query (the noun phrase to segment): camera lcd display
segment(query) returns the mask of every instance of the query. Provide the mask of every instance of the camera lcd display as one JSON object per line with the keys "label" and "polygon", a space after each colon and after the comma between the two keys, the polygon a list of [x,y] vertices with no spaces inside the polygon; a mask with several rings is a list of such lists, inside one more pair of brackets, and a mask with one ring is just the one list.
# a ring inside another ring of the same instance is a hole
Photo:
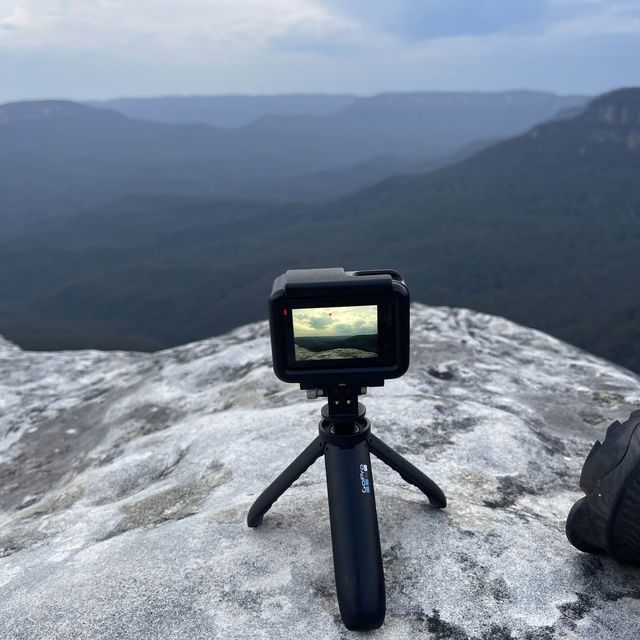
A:
{"label": "camera lcd display", "polygon": [[310,308],[292,308],[292,316],[295,356],[295,361],[370,359],[379,357],[378,332],[378,305],[360,305],[358,306],[345,306]]}

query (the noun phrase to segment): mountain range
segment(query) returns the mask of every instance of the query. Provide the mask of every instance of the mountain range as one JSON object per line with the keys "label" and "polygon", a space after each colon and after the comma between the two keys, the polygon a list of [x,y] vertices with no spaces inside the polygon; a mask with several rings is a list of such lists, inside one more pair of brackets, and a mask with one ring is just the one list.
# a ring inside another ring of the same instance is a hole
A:
{"label": "mountain range", "polygon": [[358,99],[355,95],[341,94],[334,95],[326,94],[278,94],[272,95],[208,95],[145,97],[141,98],[127,97],[108,100],[87,102],[87,105],[115,110],[131,118],[168,123],[204,123],[217,127],[232,128],[245,126],[264,116],[279,115],[308,116],[320,116],[334,113],[352,104]]}
{"label": "mountain range", "polygon": [[[205,122],[196,122],[196,115],[181,122],[169,123],[133,118],[113,110],[66,101],[42,101],[0,105],[0,229],[99,206],[129,194],[172,194],[283,199],[324,200],[342,195],[394,174],[423,172],[456,161],[490,140],[516,134],[564,109],[582,106],[586,98],[530,92],[510,92],[494,94],[385,94],[368,98],[354,98],[341,107],[346,98],[326,99],[337,110],[327,113],[312,112],[311,105],[322,102],[318,96],[305,100],[285,96],[265,102],[256,120],[232,129],[210,124],[228,122],[211,105]],[[148,118],[154,114],[153,101],[146,101]],[[183,99],[199,108],[199,98]],[[247,109],[257,100],[246,97]],[[219,103],[224,98],[210,99],[207,104]],[[241,98],[233,102],[240,113]]]}
{"label": "mountain range", "polygon": [[433,304],[463,306],[502,315],[546,331],[638,371],[640,365],[640,89],[629,88],[599,96],[578,112],[534,126],[523,134],[494,144],[455,164],[425,174],[397,176],[331,202],[248,201],[243,199],[152,195],[129,196],[82,213],[54,218],[0,238],[0,257],[6,267],[0,275],[0,332],[28,348],[84,347],[156,349],[214,334],[264,316],[271,279],[287,268],[340,265],[349,268],[395,267],[406,276],[413,298]]}

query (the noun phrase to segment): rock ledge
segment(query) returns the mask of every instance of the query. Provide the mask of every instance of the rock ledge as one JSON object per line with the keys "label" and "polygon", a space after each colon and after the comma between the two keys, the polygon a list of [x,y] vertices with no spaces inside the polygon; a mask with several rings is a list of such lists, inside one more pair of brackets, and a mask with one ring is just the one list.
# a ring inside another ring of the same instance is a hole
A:
{"label": "rock ledge", "polygon": [[[341,625],[335,595],[323,464],[320,460],[275,504],[258,531],[246,528],[246,512],[256,496],[315,435],[321,401],[307,401],[297,387],[280,383],[272,373],[267,325],[245,325],[226,335],[153,354],[96,351],[43,353],[25,352],[0,339],[0,638],[339,638],[352,637]],[[377,460],[373,461],[387,591],[387,620],[375,638],[452,638],[458,640],[582,638],[588,640],[636,638],[640,613],[640,572],[606,558],[580,554],[565,541],[564,518],[577,497],[580,467],[591,446],[613,419],[625,419],[640,403],[640,379],[632,373],[536,331],[494,317],[465,310],[413,306],[412,367],[407,375],[364,397],[375,433],[435,479],[449,496],[448,509],[430,510],[425,498]]]}

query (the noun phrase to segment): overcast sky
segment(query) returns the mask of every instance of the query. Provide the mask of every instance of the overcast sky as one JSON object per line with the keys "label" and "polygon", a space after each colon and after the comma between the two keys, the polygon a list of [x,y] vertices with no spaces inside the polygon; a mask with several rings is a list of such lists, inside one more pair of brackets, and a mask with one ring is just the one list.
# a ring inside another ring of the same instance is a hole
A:
{"label": "overcast sky", "polygon": [[362,305],[360,306],[313,308],[307,309],[293,309],[292,314],[294,333],[294,338],[301,337],[364,335],[377,334],[377,305]]}
{"label": "overcast sky", "polygon": [[0,0],[0,101],[42,97],[103,98],[126,95],[315,92],[371,94],[382,91],[431,90],[496,90],[518,88],[546,89],[562,93],[596,93],[619,86],[640,84],[640,0],[127,0]]}

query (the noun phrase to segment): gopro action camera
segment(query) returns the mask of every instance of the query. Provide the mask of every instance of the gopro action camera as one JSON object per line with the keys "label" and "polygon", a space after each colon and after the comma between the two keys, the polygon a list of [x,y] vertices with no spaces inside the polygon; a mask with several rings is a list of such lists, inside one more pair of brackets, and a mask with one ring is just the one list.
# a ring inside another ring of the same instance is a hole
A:
{"label": "gopro action camera", "polygon": [[282,381],[300,383],[301,389],[324,389],[340,386],[382,386],[385,379],[401,377],[409,366],[409,293],[401,275],[394,270],[366,270],[345,272],[343,268],[289,270],[275,279],[269,299],[269,317],[274,371]]}

